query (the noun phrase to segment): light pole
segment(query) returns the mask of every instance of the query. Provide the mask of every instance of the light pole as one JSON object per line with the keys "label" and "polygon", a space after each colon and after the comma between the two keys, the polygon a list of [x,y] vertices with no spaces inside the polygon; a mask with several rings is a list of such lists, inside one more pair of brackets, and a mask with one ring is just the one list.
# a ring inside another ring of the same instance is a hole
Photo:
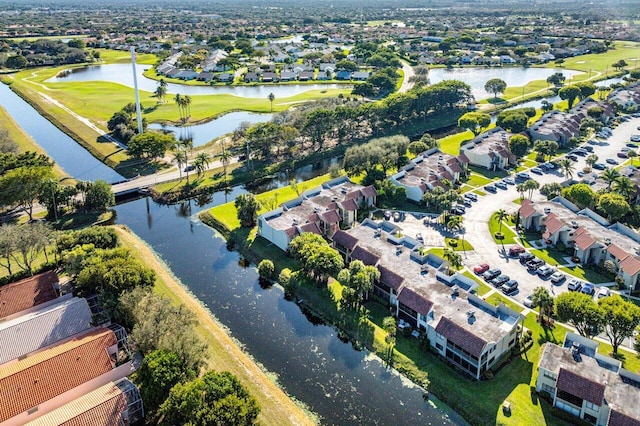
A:
{"label": "light pole", "polygon": [[55,192],[57,184],[53,179],[49,179],[49,182],[51,186],[51,192],[53,204],[54,217],[56,222],[58,221],[57,209],[56,202]]}

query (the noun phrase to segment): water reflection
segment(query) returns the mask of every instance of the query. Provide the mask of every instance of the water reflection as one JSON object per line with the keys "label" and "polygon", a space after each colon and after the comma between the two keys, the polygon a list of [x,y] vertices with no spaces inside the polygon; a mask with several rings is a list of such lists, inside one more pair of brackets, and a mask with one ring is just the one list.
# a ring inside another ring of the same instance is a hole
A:
{"label": "water reflection", "polygon": [[[422,391],[386,368],[380,361],[367,353],[354,350],[350,343],[341,342],[334,330],[302,312],[300,306],[285,299],[280,287],[261,288],[255,268],[237,253],[225,250],[225,241],[196,220],[175,213],[176,206],[162,206],[149,201],[149,213],[153,218],[153,227],[147,226],[147,200],[137,200],[117,207],[119,222],[127,225],[150,245],[167,263],[175,274],[230,330],[252,356],[269,370],[277,373],[279,381],[287,391],[310,406],[312,410],[322,416],[322,423],[330,425],[373,424],[391,424],[406,425],[431,424],[446,425],[455,424],[442,413],[423,401]],[[206,208],[225,201],[225,194],[220,192],[212,195],[213,202],[202,207]],[[226,197],[230,200],[245,190],[234,188]]]}

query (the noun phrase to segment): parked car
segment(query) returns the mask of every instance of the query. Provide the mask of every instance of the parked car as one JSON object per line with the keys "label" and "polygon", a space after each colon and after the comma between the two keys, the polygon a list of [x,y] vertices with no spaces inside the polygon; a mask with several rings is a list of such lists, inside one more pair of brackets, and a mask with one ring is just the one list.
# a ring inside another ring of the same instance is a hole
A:
{"label": "parked car", "polygon": [[534,167],[530,169],[531,172],[540,175],[541,175],[545,172],[540,168],[538,167]]}
{"label": "parked car", "polygon": [[510,280],[510,277],[506,275],[501,275],[491,280],[491,283],[497,287],[500,287],[508,281]]}
{"label": "parked car", "polygon": [[516,179],[521,180],[530,180],[531,178],[531,177],[528,173],[522,172],[521,172],[516,175]]}
{"label": "parked car", "polygon": [[533,307],[532,294],[530,294],[524,299],[523,303],[525,307],[531,308]]}
{"label": "parked car", "polygon": [[486,191],[494,193],[497,192],[496,187],[493,185],[486,185],[484,188]]}
{"label": "parked car", "polygon": [[597,297],[598,299],[610,296],[611,294],[611,292],[609,288],[605,287],[601,287],[598,292],[597,295]]}
{"label": "parked car", "polygon": [[635,143],[627,143],[626,146],[632,148],[636,148],[639,146]]}
{"label": "parked car", "polygon": [[578,157],[574,154],[568,154],[567,157],[568,158],[573,161],[578,161]]}
{"label": "parked car", "polygon": [[631,135],[630,140],[633,142],[640,142],[640,135]]}
{"label": "parked car", "polygon": [[589,283],[585,283],[582,287],[581,292],[589,295],[593,295],[595,291],[595,288],[593,284]]}
{"label": "parked car", "polygon": [[515,185],[515,181],[514,179],[510,177],[507,177],[503,179],[504,182],[509,185]]}
{"label": "parked car", "polygon": [[542,278],[545,278],[551,276],[554,272],[553,268],[551,266],[547,265],[541,265],[536,271],[537,275]]}
{"label": "parked car", "polygon": [[477,194],[468,192],[463,195],[464,198],[474,201],[477,201],[478,199],[478,198]]}
{"label": "parked car", "polygon": [[497,188],[505,190],[507,189],[507,184],[502,181],[498,181],[494,183],[494,184]]}
{"label": "parked car", "polygon": [[567,287],[569,291],[580,291],[582,288],[582,281],[576,278],[573,278],[568,282]]}
{"label": "parked car", "polygon": [[487,263],[483,263],[474,267],[474,273],[478,275],[482,274],[490,269],[490,267]]}
{"label": "parked car", "polygon": [[465,207],[471,207],[472,205],[472,204],[471,200],[467,199],[464,199],[462,202]]}
{"label": "parked car", "polygon": [[593,165],[593,169],[601,170],[605,170],[607,168],[605,164],[601,163],[596,163]]}
{"label": "parked car", "polygon": [[580,148],[590,153],[594,152],[593,151],[593,147],[588,145],[585,145]]}
{"label": "parked car", "polygon": [[557,271],[553,273],[550,278],[550,281],[555,284],[559,283],[565,280],[565,278],[566,278],[564,274],[558,271]]}
{"label": "parked car", "polygon": [[515,280],[510,280],[503,284],[501,288],[502,292],[506,295],[511,295],[518,291],[518,282]]}
{"label": "parked car", "polygon": [[526,263],[527,269],[528,271],[532,272],[536,272],[541,266],[545,264],[544,260],[536,258],[534,258]]}
{"label": "parked car", "polygon": [[606,161],[606,163],[613,165],[617,165],[618,163],[618,161],[612,158],[608,158],[604,161]]}
{"label": "parked car", "polygon": [[525,253],[521,253],[518,257],[521,264],[525,264],[534,259],[535,257],[532,253],[528,252],[523,252]]}
{"label": "parked car", "polygon": [[585,172],[583,171],[578,171],[577,174],[578,177],[582,177],[585,176]]}
{"label": "parked car", "polygon": [[490,281],[495,278],[501,275],[501,270],[497,268],[492,268],[494,269],[490,269],[483,273],[482,277],[487,281]]}
{"label": "parked car", "polygon": [[625,152],[619,152],[616,154],[618,158],[622,158],[624,159],[628,157],[627,153]]}
{"label": "parked car", "polygon": [[523,247],[519,246],[512,246],[514,247],[510,247],[508,253],[510,257],[516,257],[525,252],[525,250]]}
{"label": "parked car", "polygon": [[577,149],[572,152],[572,153],[579,156],[585,156],[587,155],[587,151],[583,150],[585,149]]}

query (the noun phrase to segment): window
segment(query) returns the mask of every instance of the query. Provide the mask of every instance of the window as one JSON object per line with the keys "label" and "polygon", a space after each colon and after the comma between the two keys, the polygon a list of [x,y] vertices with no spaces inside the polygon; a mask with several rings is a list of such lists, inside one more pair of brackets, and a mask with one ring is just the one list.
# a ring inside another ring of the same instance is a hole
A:
{"label": "window", "polygon": [[442,350],[443,348],[443,347],[440,343],[436,343],[436,347],[438,350]]}
{"label": "window", "polygon": [[546,370],[544,370],[543,376],[550,379],[555,380],[556,380],[556,375]]}
{"label": "window", "polygon": [[555,392],[555,388],[554,387],[543,383],[542,386],[542,391],[544,391],[548,393],[553,396],[554,392]]}
{"label": "window", "polygon": [[596,412],[600,411],[599,410],[599,406],[588,401],[585,401],[585,406],[586,408]]}

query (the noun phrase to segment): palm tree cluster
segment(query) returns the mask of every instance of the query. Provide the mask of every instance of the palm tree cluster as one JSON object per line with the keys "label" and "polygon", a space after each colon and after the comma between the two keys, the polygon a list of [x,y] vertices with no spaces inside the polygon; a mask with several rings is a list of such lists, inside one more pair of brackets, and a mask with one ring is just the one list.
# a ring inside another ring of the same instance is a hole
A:
{"label": "palm tree cluster", "polygon": [[190,106],[192,102],[191,97],[187,95],[183,96],[178,93],[175,95],[174,100],[178,107],[181,121],[186,122],[190,116]]}
{"label": "palm tree cluster", "polygon": [[164,103],[166,94],[167,94],[167,84],[165,80],[164,79],[160,79],[158,83],[158,86],[155,91],[154,94],[156,96],[158,104],[159,103]]}
{"label": "palm tree cluster", "polygon": [[613,189],[613,192],[622,195],[628,202],[632,195],[636,192],[635,185],[628,177],[621,175],[619,171],[611,168],[607,168],[601,175],[600,178],[607,183],[607,192],[611,192]]}

